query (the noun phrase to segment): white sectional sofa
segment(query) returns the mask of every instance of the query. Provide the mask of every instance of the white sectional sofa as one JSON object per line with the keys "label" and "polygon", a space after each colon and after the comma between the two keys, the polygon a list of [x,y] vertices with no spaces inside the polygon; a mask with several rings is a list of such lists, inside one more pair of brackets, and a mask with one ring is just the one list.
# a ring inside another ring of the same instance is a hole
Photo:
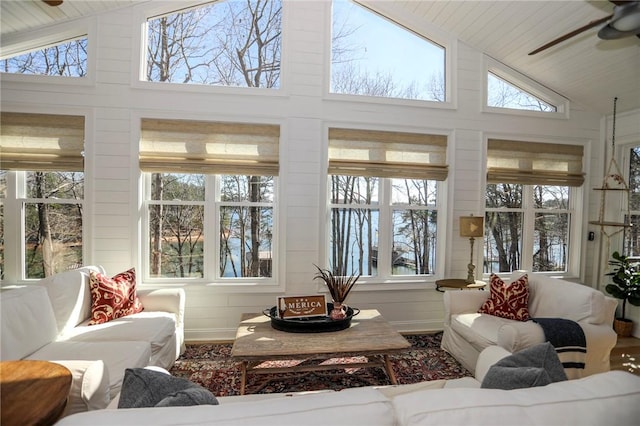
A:
{"label": "white sectional sofa", "polygon": [[142,312],[113,320],[102,324],[88,325],[91,312],[91,298],[89,284],[89,271],[105,272],[100,266],[89,266],[51,276],[28,285],[2,287],[0,294],[1,360],[49,360],[65,365],[73,374],[72,387],[65,414],[82,411],[105,408],[113,397],[119,393],[125,369],[153,365],[169,369],[184,349],[184,338],[183,325],[185,297],[183,289],[142,290],[138,289],[137,293],[144,308]]}
{"label": "white sectional sofa", "polygon": [[337,392],[329,391],[220,397],[218,405],[117,409],[108,409],[76,414],[62,419],[57,426],[129,426],[147,424],[156,426],[191,425],[268,425],[323,426],[328,424],[337,426],[460,425],[535,425],[626,426],[635,424],[640,416],[640,377],[621,371],[611,371],[576,380],[556,382],[546,386],[512,390],[480,389],[482,380],[491,365],[509,353],[494,345],[486,349],[479,358],[475,378],[468,377],[454,380],[440,380],[407,385],[352,388]]}
{"label": "white sectional sofa", "polygon": [[[586,348],[585,369],[579,372],[577,378],[610,370],[610,353],[617,341],[616,333],[611,329],[618,300],[606,296],[601,292],[584,285],[535,273],[528,273],[529,294],[528,307],[531,318],[562,318],[572,320],[578,323],[584,332],[586,339]],[[441,346],[470,371],[474,371],[477,359],[481,351],[488,346],[497,345],[513,353],[545,341],[545,335],[541,327],[533,321],[520,321],[502,318],[477,311],[490,296],[490,291],[447,291],[444,295],[445,316],[443,337]]]}

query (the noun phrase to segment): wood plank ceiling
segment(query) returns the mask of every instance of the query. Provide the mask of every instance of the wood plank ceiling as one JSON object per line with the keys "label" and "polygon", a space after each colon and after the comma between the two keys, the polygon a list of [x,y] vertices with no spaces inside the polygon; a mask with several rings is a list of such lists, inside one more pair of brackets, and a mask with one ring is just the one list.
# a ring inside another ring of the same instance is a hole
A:
{"label": "wood plank ceiling", "polygon": [[[469,1],[359,0],[365,5],[386,15],[399,22],[409,24],[414,30],[428,34],[433,30],[450,35],[566,97],[581,109],[596,111],[604,115],[611,114],[613,98],[618,97],[618,112],[640,109],[640,38],[630,37],[618,40],[601,40],[596,36],[599,26],[534,56],[528,56],[529,52],[550,41],[591,21],[611,14],[614,6],[610,1],[562,1],[558,0],[546,1]],[[105,11],[145,2],[150,0],[115,0],[97,1],[65,0],[61,6],[51,7],[38,0],[1,0],[0,5],[0,21],[2,44],[23,33],[81,17],[95,15]]]}

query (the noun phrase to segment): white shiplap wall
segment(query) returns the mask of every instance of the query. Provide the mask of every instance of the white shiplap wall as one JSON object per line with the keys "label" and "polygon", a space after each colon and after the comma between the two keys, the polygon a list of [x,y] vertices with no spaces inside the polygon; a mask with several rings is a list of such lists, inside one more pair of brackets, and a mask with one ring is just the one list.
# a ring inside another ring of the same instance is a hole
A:
{"label": "white shiplap wall", "polygon": [[[139,176],[137,157],[140,116],[281,123],[281,163],[279,203],[281,233],[280,258],[280,278],[288,294],[303,294],[316,291],[313,264],[321,260],[324,180],[327,125],[335,125],[445,132],[450,135],[448,191],[446,209],[438,218],[447,221],[443,259],[443,276],[465,277],[469,251],[469,241],[458,236],[458,216],[481,213],[484,201],[484,146],[487,135],[523,135],[542,140],[569,140],[584,144],[593,157],[585,162],[593,168],[584,186],[591,188],[601,177],[602,116],[588,111],[572,110],[568,120],[521,117],[481,112],[483,54],[455,40],[449,40],[454,59],[456,81],[455,108],[431,108],[419,103],[388,104],[352,98],[347,100],[326,96],[329,23],[327,3],[321,1],[285,2],[282,90],[276,93],[258,93],[248,90],[201,87],[176,88],[160,84],[140,84],[136,79],[140,19],[149,4],[114,11],[95,18],[96,68],[95,84],[83,85],[53,82],[50,78],[25,78],[21,76],[2,76],[2,110],[59,112],[80,110],[87,114],[87,191],[88,263],[101,264],[112,274],[133,266],[140,267]],[[185,286],[187,297],[185,326],[187,340],[231,339],[241,312],[257,312],[273,304],[275,293],[222,291],[209,286]],[[431,284],[420,290],[396,291],[357,291],[350,296],[350,304],[362,308],[375,307],[401,331],[434,330],[442,328],[442,296]],[[585,192],[585,202],[584,251],[581,280],[589,280],[595,243],[586,243],[587,222],[597,211],[596,202]]]}

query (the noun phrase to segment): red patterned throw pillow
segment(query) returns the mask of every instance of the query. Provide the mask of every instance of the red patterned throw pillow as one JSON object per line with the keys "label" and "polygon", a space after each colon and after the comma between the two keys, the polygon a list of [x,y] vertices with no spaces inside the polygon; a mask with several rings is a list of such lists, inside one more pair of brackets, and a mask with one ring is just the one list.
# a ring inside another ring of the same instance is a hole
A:
{"label": "red patterned throw pillow", "polygon": [[140,312],[144,309],[137,296],[136,291],[136,280],[135,267],[129,270],[116,275],[110,278],[100,273],[92,271],[90,274],[90,289],[92,302],[90,325],[102,324],[114,319]]}
{"label": "red patterned throw pillow", "polygon": [[515,281],[509,284],[504,283],[497,275],[492,274],[490,278],[490,296],[481,307],[478,312],[492,315],[508,319],[523,321],[529,320],[528,302],[529,292],[527,274],[523,275]]}

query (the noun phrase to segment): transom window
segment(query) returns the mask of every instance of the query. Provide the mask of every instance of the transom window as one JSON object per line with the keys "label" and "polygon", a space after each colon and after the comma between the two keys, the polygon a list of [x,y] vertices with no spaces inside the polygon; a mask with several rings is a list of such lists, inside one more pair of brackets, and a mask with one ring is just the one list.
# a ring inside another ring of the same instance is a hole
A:
{"label": "transom window", "polygon": [[488,82],[487,97],[487,105],[491,107],[506,108],[535,111],[552,112],[557,112],[557,107],[526,91],[493,73],[489,72],[487,75]]}
{"label": "transom window", "polygon": [[281,27],[282,5],[280,0],[227,0],[213,2],[151,18],[147,22],[146,55],[146,69],[142,78],[146,81],[243,87],[280,88],[281,47],[282,33]]}
{"label": "transom window", "polygon": [[405,99],[411,99],[446,102],[445,75],[445,48],[394,22],[386,19],[357,3],[346,0],[333,0],[332,29],[331,93]]}
{"label": "transom window", "polygon": [[83,77],[87,75],[87,52],[88,40],[85,35],[76,39],[61,41],[50,46],[44,47],[40,49],[20,54],[4,59],[0,60],[0,72],[7,73],[38,75],[73,77]]}

